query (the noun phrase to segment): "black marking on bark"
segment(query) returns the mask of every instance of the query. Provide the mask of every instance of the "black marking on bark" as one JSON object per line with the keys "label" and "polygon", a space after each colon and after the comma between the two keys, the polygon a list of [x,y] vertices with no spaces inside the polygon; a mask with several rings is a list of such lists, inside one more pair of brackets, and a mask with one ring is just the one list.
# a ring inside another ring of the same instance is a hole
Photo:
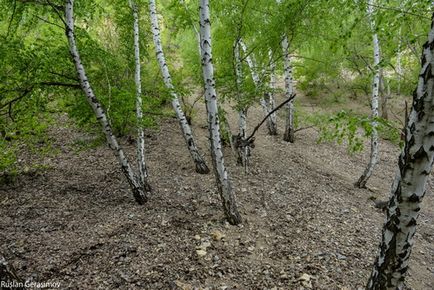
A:
{"label": "black marking on bark", "polygon": [[415,203],[419,203],[420,201],[420,197],[416,194],[415,193],[413,194],[408,198],[408,202]]}
{"label": "black marking on bark", "polygon": [[409,267],[407,266],[403,267],[399,270],[399,271],[402,276],[398,279],[401,281],[404,281],[405,277],[404,275],[408,270]]}
{"label": "black marking on bark", "polygon": [[[401,211],[399,207],[400,206],[398,206],[395,211],[396,218],[395,222],[397,226],[398,225],[400,224],[400,219],[399,221],[398,217],[401,216]],[[403,200],[401,195],[399,200],[398,198],[398,203],[400,203],[401,204]]]}
{"label": "black marking on bark", "polygon": [[[413,102],[413,109],[417,114],[418,119],[421,120],[425,114],[424,111],[424,106],[425,108],[424,102],[424,98],[415,98]],[[415,123],[413,123],[411,128],[409,132],[413,133],[415,129]]]}
{"label": "black marking on bark", "polygon": [[431,63],[429,63],[426,68],[424,75],[424,81],[425,85],[427,83],[429,79],[433,78],[432,69]]}
{"label": "black marking on bark", "polygon": [[[413,134],[416,129],[416,127],[415,123],[412,123],[409,128],[410,132],[411,133]],[[413,140],[413,143],[408,144],[411,146],[414,144],[414,136],[412,136]]]}
{"label": "black marking on bark", "polygon": [[425,158],[429,161],[429,157],[423,146],[423,144],[418,150],[416,153],[414,153],[413,157],[415,160],[419,160]]}
{"label": "black marking on bark", "polygon": [[403,250],[405,251],[399,254],[398,253],[398,257],[402,260],[407,256],[407,251]]}
{"label": "black marking on bark", "polygon": [[429,171],[425,170],[424,170],[420,173],[423,175],[429,176],[428,175],[431,173]]}

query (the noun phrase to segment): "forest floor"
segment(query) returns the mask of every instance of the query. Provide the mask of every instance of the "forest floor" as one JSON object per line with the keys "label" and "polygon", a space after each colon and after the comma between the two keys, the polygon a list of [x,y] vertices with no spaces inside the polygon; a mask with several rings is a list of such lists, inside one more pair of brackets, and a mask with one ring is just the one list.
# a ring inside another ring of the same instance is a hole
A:
{"label": "forest floor", "polygon": [[[259,130],[252,155],[250,173],[245,176],[228,147],[225,154],[243,221],[241,226],[230,226],[225,222],[212,174],[196,175],[175,119],[163,121],[159,130],[147,132],[146,153],[154,194],[144,207],[135,203],[113,153],[105,146],[78,150],[77,144],[91,143],[93,137],[78,131],[64,115],[57,127],[50,130],[53,143],[60,153],[42,160],[48,169],[43,172],[23,174],[14,185],[0,187],[0,251],[13,265],[21,278],[42,282],[60,282],[62,289],[355,289],[365,287],[376,254],[385,214],[374,207],[370,197],[387,199],[396,167],[399,148],[385,141],[381,143],[381,161],[366,189],[357,189],[352,186],[364,169],[368,158],[368,149],[361,154],[349,155],[344,147],[333,144],[317,144],[317,133],[313,128],[297,132],[294,145],[281,141],[283,120],[279,119],[280,135],[267,137],[264,127]],[[421,213],[407,280],[408,289],[434,289],[434,197],[429,186]],[[201,107],[193,121],[198,142],[211,167],[207,144],[207,132],[204,112]],[[259,107],[249,110],[249,125],[256,124],[262,115]],[[130,156],[134,156],[134,146],[123,141]],[[230,115],[231,124],[236,124],[235,114]]]}

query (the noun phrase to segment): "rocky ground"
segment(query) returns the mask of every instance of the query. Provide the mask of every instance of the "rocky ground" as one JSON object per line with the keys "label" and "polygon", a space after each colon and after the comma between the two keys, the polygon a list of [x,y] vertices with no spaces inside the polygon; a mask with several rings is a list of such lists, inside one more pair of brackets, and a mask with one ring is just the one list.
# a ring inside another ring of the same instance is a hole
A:
{"label": "rocky ground", "polygon": [[[226,159],[244,223],[240,226],[230,226],[225,222],[212,175],[196,175],[175,119],[165,120],[159,130],[147,132],[147,157],[154,193],[150,201],[142,207],[135,203],[112,152],[105,146],[77,151],[77,144],[87,143],[92,137],[78,131],[66,120],[52,130],[52,139],[60,154],[43,159],[48,169],[40,173],[29,173],[20,177],[15,184],[0,187],[0,251],[15,268],[20,278],[43,282],[60,282],[62,289],[359,289],[366,284],[378,246],[384,214],[374,207],[370,197],[387,198],[394,173],[399,149],[386,141],[381,143],[381,162],[369,183],[369,189],[355,189],[353,184],[362,172],[369,154],[348,155],[344,147],[333,144],[317,144],[315,129],[298,131],[294,145],[281,141],[281,136],[269,137],[262,128],[256,139],[250,174],[246,175],[236,163],[230,149],[226,151]],[[434,289],[434,197],[428,193],[421,213],[407,283],[408,289]],[[209,161],[203,111],[199,111],[193,126],[200,146]],[[255,124],[261,113],[259,109],[252,109],[250,124]],[[134,145],[124,143],[127,151],[134,157]],[[284,124],[280,119],[280,134]]]}

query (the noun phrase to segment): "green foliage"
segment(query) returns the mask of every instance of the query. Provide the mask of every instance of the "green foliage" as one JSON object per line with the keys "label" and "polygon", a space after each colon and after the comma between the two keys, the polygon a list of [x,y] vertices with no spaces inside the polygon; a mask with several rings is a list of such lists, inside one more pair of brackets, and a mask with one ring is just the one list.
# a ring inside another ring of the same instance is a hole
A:
{"label": "green foliage", "polygon": [[[268,89],[270,61],[276,62],[276,73],[279,77],[283,72],[281,42],[283,34],[288,37],[297,91],[313,99],[321,106],[341,106],[354,100],[365,103],[371,91],[372,75],[372,33],[366,13],[366,1],[318,0],[292,0],[272,1],[223,0],[211,2],[212,34],[216,84],[220,99],[232,104],[236,111],[256,104]],[[17,169],[17,156],[24,145],[42,152],[51,145],[47,136],[48,125],[61,112],[67,112],[80,128],[89,129],[93,132],[100,132],[99,126],[80,88],[69,54],[62,21],[62,11],[56,11],[48,5],[41,5],[36,1],[0,1],[0,158],[0,171]],[[136,0],[139,8],[144,120],[142,124],[136,124],[132,14],[127,1],[77,0],[75,6],[76,34],[79,50],[92,87],[107,113],[116,135],[135,134],[136,126],[153,127],[157,125],[159,118],[174,114],[168,112],[169,94],[163,84],[154,52],[148,14],[148,1]],[[375,9],[375,31],[379,36],[382,53],[381,69],[391,85],[392,95],[399,90],[404,97],[412,94],[417,78],[420,46],[425,39],[430,15],[430,1],[405,1],[392,0],[379,3],[386,9]],[[198,1],[163,0],[158,2],[163,43],[175,86],[185,100],[203,86],[197,34],[198,26]],[[296,124],[316,124],[320,129],[320,141],[334,141],[347,144],[350,152],[356,152],[362,149],[364,139],[370,136],[372,128],[369,118],[348,111],[312,116],[303,116],[297,106]],[[233,46],[241,38],[248,45],[248,52],[243,54],[243,76],[241,88],[237,87]],[[400,133],[396,124],[377,119],[379,135],[396,143],[400,143]],[[254,57],[261,82],[259,87],[255,86],[245,61],[247,53]],[[222,122],[222,136],[227,143],[231,138],[224,111],[218,111]],[[397,75],[397,53],[401,55],[402,77]],[[185,101],[184,106],[190,115],[194,115],[194,109]],[[64,5],[62,0],[52,0],[53,4]]]}
{"label": "green foliage", "polygon": [[40,169],[41,165],[36,157],[30,160],[22,161],[18,159],[24,151],[34,156],[44,156],[56,153],[47,134],[49,126],[53,124],[53,119],[47,112],[43,113],[36,111],[30,112],[23,109],[23,113],[18,115],[17,119],[13,122],[8,123],[0,122],[0,183],[6,183],[13,182],[16,175],[24,171],[31,169]]}
{"label": "green foliage", "polygon": [[396,125],[386,120],[379,118],[372,120],[367,116],[363,116],[357,115],[350,111],[345,111],[343,110],[335,114],[317,114],[306,116],[305,120],[308,125],[312,125],[318,128],[319,132],[318,142],[335,142],[340,145],[344,143],[347,147],[349,153],[354,153],[362,151],[364,148],[364,141],[372,136],[373,128],[373,121],[375,121],[378,133],[383,138],[391,141],[396,144],[402,145],[400,137],[400,130],[395,127]]}
{"label": "green foliage", "polygon": [[12,145],[11,146],[10,141],[6,141],[3,137],[1,140],[0,138],[0,175],[5,174],[6,170],[10,172],[15,173],[17,169],[16,166],[17,159],[16,155],[17,147]]}
{"label": "green foliage", "polygon": [[[13,171],[17,169],[17,157],[24,148],[38,154],[45,154],[50,146],[47,131],[47,124],[57,117],[57,112],[67,112],[80,128],[99,134],[100,127],[78,84],[75,69],[70,57],[64,31],[63,24],[59,17],[63,15],[62,11],[57,12],[48,5],[40,5],[33,2],[3,1],[0,5],[0,60],[0,148],[1,152],[0,171]],[[146,61],[142,66],[143,107],[144,115],[143,124],[137,124],[135,114],[134,56],[133,45],[133,23],[132,14],[128,2],[94,0],[90,1],[77,0],[75,5],[76,37],[78,46],[88,77],[97,97],[109,115],[116,135],[136,134],[136,126],[152,127],[156,126],[159,118],[168,115],[165,108],[168,98],[160,82],[156,82],[159,72],[155,61]],[[146,1],[136,1],[143,9],[140,13],[141,30],[140,43],[142,59],[148,57],[149,26]],[[64,5],[62,1],[52,3]]]}
{"label": "green foliage", "polygon": [[327,117],[323,116],[319,118],[320,122],[316,123],[318,124],[320,131],[318,142],[329,142],[334,141],[340,144],[346,141],[348,151],[352,153],[363,150],[363,139],[359,132],[362,131],[365,137],[371,136],[372,128],[369,119],[365,117],[360,118],[352,115],[345,111],[342,111],[334,115]]}

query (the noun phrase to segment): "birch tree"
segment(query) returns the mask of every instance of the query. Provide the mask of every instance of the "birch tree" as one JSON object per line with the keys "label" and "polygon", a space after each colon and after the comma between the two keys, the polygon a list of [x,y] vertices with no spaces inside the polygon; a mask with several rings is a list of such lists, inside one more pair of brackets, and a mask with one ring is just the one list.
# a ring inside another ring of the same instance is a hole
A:
{"label": "birch tree", "polygon": [[76,43],[74,31],[74,15],[73,17],[74,0],[66,0],[65,5],[65,31],[68,41],[70,54],[74,63],[80,83],[82,89],[86,96],[88,102],[101,125],[109,146],[114,152],[118,159],[122,170],[132,190],[135,199],[140,205],[146,202],[151,189],[148,183],[142,183],[140,179],[135,175],[131,166],[122,148],[119,144],[113,132],[109,121],[98,99],[95,95],[88,79],[83,65],[80,56]]}
{"label": "birch tree", "polygon": [[[294,94],[293,85],[292,67],[289,52],[289,47],[288,38],[285,34],[281,43],[283,53],[284,63],[284,72],[285,94],[285,98],[289,98]],[[292,99],[287,105],[287,112],[285,129],[283,139],[285,141],[293,143],[294,141],[294,135],[295,131],[294,124],[294,105]]]}
{"label": "birch tree", "polygon": [[239,132],[237,138],[237,142],[235,142],[235,146],[237,150],[238,154],[238,163],[244,167],[245,173],[249,172],[248,171],[248,158],[250,154],[250,147],[244,141],[247,136],[247,107],[243,103],[242,99],[243,75],[242,64],[239,41],[236,41],[234,47],[234,51],[235,69],[237,90],[238,114],[238,122]]}
{"label": "birch tree", "polygon": [[[239,43],[245,55],[245,58],[251,73],[252,78],[256,88],[260,93],[261,89],[261,83],[259,75],[257,71],[256,64],[255,60],[254,59],[247,50],[247,46],[240,38]],[[272,117],[268,117],[270,118],[267,118],[267,127],[269,135],[276,135],[277,133],[277,126]],[[260,104],[263,110],[264,115],[268,115],[268,114],[271,110],[265,99],[263,95],[262,95],[260,99]]]}
{"label": "birch tree", "polygon": [[373,34],[372,38],[374,54],[374,75],[372,88],[371,107],[371,123],[372,127],[370,151],[370,157],[369,162],[363,173],[355,184],[356,187],[362,188],[366,187],[367,182],[371,176],[376,165],[378,161],[379,155],[378,141],[379,142],[377,127],[377,119],[379,115],[378,109],[379,99],[380,80],[381,76],[380,59],[380,46],[378,36],[376,32],[376,25],[374,17],[374,10],[375,0],[369,0],[367,5],[367,12],[369,19],[370,23],[370,27]]}
{"label": "birch tree", "polygon": [[130,1],[130,6],[132,10],[134,21],[133,29],[134,31],[134,44],[135,66],[135,73],[136,95],[136,105],[137,127],[138,136],[137,141],[137,159],[138,163],[139,175],[140,182],[144,184],[147,183],[148,172],[146,166],[145,159],[144,144],[145,142],[143,126],[142,98],[141,77],[140,51],[139,44],[139,24],[138,9],[137,5],[134,1]]}
{"label": "birch tree", "polygon": [[191,129],[183,111],[171,77],[165,57],[161,41],[160,32],[156,8],[156,4],[155,0],[149,0],[149,7],[153,38],[157,58],[165,85],[171,94],[172,100],[172,106],[176,113],[183,135],[188,147],[190,154],[196,165],[196,172],[203,174],[209,173],[209,169],[206,164],[204,159],[198,149]]}
{"label": "birch tree", "polygon": [[422,200],[426,192],[426,184],[432,168],[434,159],[434,15],[433,13],[428,40],[423,46],[421,61],[421,68],[417,88],[413,96],[413,104],[410,112],[405,130],[405,145],[400,155],[398,164],[399,170],[393,183],[391,197],[388,204],[387,217],[382,230],[382,238],[377,257],[366,289],[404,289],[404,281],[409,265],[409,260],[414,240],[414,236]]}
{"label": "birch tree", "polygon": [[200,0],[199,8],[200,24],[201,54],[202,69],[205,86],[205,97],[208,120],[209,138],[213,163],[217,186],[221,197],[225,214],[229,222],[234,225],[241,223],[241,217],[238,211],[235,197],[226,167],[225,167],[219,128],[220,128],[218,113],[217,94],[215,88],[214,70],[212,60],[211,33],[211,28],[209,8],[209,0]]}
{"label": "birch tree", "polygon": [[[273,58],[273,53],[271,49],[268,50],[269,58],[269,70],[270,68],[269,77],[269,86],[268,99],[268,103],[269,111],[272,111],[275,107],[275,93],[274,95],[276,88],[276,64],[274,59]],[[271,122],[276,128],[276,134],[277,132],[277,115],[275,112],[270,115]]]}

